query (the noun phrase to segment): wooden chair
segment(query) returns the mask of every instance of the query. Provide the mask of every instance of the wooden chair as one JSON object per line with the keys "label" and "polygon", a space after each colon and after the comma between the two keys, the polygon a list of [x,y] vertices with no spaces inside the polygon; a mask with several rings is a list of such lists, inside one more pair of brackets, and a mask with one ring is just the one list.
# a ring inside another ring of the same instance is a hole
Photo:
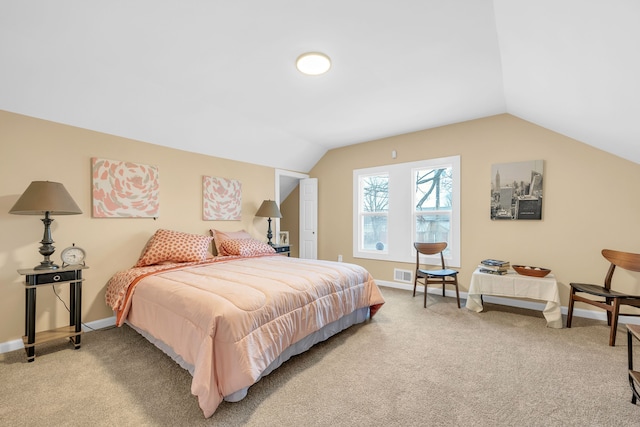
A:
{"label": "wooden chair", "polygon": [[[640,254],[604,249],[601,254],[611,263],[604,280],[604,285],[587,284],[579,283],[570,283],[571,290],[568,308],[567,323],[567,328],[571,327],[574,302],[577,301],[589,304],[598,307],[607,311],[607,321],[610,328],[609,346],[615,346],[617,328],[620,306],[625,305],[640,307],[640,296],[627,294],[611,290],[611,284],[613,275],[616,267],[635,272],[640,272]],[[576,294],[581,293],[604,299],[592,299]],[[624,313],[625,316],[640,316],[640,314],[632,314]]]}
{"label": "wooden chair", "polygon": [[[458,271],[446,268],[443,253],[447,246],[447,242],[429,243],[414,242],[414,246],[416,250],[416,270],[414,278],[414,286],[413,295],[415,298],[417,285],[421,279],[420,283],[424,285],[424,306],[426,309],[427,295],[427,288],[429,284],[442,284],[442,295],[445,296],[445,285],[449,284],[455,287],[458,308],[460,308],[460,303],[457,277]],[[440,253],[441,265],[441,269],[420,269],[420,254],[429,255],[434,255]]]}

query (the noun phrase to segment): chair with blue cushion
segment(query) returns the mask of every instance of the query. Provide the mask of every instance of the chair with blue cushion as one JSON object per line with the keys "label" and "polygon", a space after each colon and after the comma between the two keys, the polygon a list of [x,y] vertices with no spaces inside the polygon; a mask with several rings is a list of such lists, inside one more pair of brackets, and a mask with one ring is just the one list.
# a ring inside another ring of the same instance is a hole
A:
{"label": "chair with blue cushion", "polygon": [[[445,285],[453,285],[455,288],[458,308],[460,308],[460,303],[457,277],[458,271],[446,268],[443,252],[447,246],[446,242],[429,243],[415,242],[414,246],[416,250],[416,270],[414,278],[414,285],[413,296],[415,297],[418,283],[424,285],[424,306],[426,309],[427,295],[427,288],[429,284],[442,285],[442,295],[445,296]],[[420,259],[420,254],[425,255],[433,255],[440,254],[441,268],[433,269],[420,268],[421,264]]]}

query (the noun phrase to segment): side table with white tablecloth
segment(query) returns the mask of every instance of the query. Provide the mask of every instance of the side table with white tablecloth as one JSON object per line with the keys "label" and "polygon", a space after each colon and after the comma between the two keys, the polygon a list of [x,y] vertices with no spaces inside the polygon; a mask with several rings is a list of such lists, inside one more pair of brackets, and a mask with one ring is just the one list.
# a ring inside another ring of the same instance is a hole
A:
{"label": "side table with white tablecloth", "polygon": [[506,274],[502,275],[482,273],[477,269],[472,276],[465,308],[478,312],[483,311],[482,295],[486,295],[521,298],[526,298],[546,301],[547,303],[543,313],[547,321],[547,326],[553,328],[563,328],[560,300],[556,278],[551,274],[541,278],[521,275],[511,270]]}

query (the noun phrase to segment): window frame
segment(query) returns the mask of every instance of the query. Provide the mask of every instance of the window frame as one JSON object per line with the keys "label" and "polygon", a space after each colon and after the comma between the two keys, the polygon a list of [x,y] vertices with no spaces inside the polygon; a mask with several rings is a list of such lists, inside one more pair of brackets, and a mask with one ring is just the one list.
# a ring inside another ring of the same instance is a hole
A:
{"label": "window frame", "polygon": [[[415,178],[412,173],[417,169],[434,169],[446,167],[452,167],[452,200],[450,232],[450,239],[448,250],[445,254],[445,261],[448,266],[457,267],[461,266],[460,251],[460,194],[461,190],[460,169],[460,155],[445,157],[359,169],[353,170],[353,258],[359,258],[409,263],[415,263],[416,252],[413,243],[416,235],[415,224],[415,208],[414,204]],[[388,189],[387,232],[388,241],[386,247],[381,251],[364,250],[360,246],[363,231],[361,227],[361,199],[360,182],[363,177],[388,174],[389,178]],[[439,257],[425,257],[425,262],[434,261],[439,264]],[[430,210],[422,213],[431,214]]]}

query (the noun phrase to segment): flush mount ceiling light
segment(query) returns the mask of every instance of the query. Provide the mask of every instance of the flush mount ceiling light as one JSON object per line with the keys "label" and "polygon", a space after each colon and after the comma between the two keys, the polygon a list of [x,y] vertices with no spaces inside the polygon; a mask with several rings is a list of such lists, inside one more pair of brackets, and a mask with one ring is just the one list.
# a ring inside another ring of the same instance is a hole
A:
{"label": "flush mount ceiling light", "polygon": [[331,68],[331,60],[327,55],[317,52],[311,52],[300,55],[296,61],[296,66],[298,70],[304,74],[311,75],[320,75],[325,73]]}

